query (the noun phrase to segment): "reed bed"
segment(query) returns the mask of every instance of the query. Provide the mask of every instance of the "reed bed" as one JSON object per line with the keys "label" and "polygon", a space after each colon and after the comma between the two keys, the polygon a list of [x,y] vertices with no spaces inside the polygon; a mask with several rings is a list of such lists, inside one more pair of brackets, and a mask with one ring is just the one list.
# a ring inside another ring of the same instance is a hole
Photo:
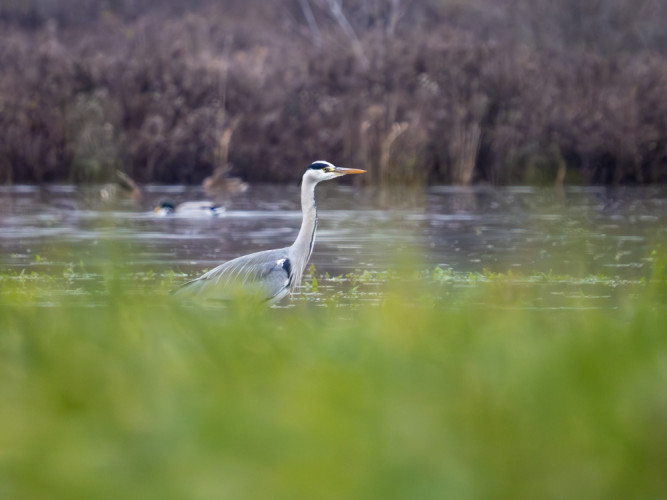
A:
{"label": "reed bed", "polygon": [[665,182],[667,169],[667,117],[666,8],[663,2],[608,0],[584,5],[575,1],[391,1],[288,0],[267,5],[259,0],[212,2],[110,2],[35,0],[3,3],[0,14],[0,179],[5,182],[107,181],[118,167],[140,182],[198,182],[229,162],[233,173],[252,181],[294,181],[308,163],[319,157],[370,170],[361,182],[382,183],[430,182],[473,183],[584,183],[607,184]]}

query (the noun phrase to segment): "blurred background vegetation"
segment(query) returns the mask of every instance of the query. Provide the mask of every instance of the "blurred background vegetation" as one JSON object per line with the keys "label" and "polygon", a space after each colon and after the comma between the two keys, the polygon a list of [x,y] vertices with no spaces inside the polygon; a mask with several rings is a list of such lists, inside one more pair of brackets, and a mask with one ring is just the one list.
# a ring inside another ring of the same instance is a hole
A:
{"label": "blurred background vegetation", "polygon": [[653,0],[420,0],[285,0],[270,2],[255,0],[4,0],[0,5],[0,182],[102,181],[118,167],[140,182],[198,183],[216,168],[231,164],[233,173],[252,181],[292,181],[310,161],[323,157],[343,165],[370,169],[363,182],[542,183],[646,184],[667,180],[667,3]]}

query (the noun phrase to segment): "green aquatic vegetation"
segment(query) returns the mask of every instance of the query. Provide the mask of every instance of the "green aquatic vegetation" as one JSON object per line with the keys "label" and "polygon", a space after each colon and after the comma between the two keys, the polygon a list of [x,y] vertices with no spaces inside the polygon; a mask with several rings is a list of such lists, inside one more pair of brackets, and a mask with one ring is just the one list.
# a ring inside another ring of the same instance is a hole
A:
{"label": "green aquatic vegetation", "polygon": [[359,284],[382,283],[399,279],[400,275],[396,271],[388,270],[366,270],[362,271],[357,271],[345,274],[346,279],[355,284]]}
{"label": "green aquatic vegetation", "polygon": [[[664,294],[665,284],[664,269],[656,258],[652,276],[633,280],[599,274],[579,277],[549,273],[522,273],[511,269],[506,272],[499,272],[486,269],[480,273],[455,271],[451,268],[441,267],[417,271],[389,269],[356,271],[335,276],[319,272],[311,265],[298,292],[289,302],[314,302],[322,304],[351,306],[358,301],[380,303],[393,293],[406,293],[413,300],[446,300],[453,305],[473,299],[480,293],[495,292],[504,303],[507,297],[513,300],[520,296],[524,298],[524,305],[533,307],[615,307],[628,295],[637,294],[647,288],[657,295]],[[160,270],[149,269],[135,270],[124,269],[121,265],[91,272],[81,264],[70,263],[58,270],[8,271],[0,275],[0,299],[7,301],[41,297],[48,301],[51,295],[74,295],[98,297],[113,293],[116,288],[128,294],[147,292],[165,295],[192,276],[174,269]]]}
{"label": "green aquatic vegetation", "polygon": [[317,293],[318,289],[318,282],[316,270],[314,264],[310,264],[307,271],[306,275],[303,280],[303,289],[311,293]]}

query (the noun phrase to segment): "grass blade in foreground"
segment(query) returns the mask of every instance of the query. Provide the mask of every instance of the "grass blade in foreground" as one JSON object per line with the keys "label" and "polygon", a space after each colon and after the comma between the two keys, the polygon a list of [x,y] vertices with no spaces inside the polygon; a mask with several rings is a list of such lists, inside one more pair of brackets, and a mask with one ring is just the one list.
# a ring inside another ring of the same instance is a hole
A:
{"label": "grass blade in foreground", "polygon": [[167,297],[110,295],[94,308],[72,298],[63,298],[56,308],[14,304],[0,306],[0,497],[5,498],[186,498],[195,499],[240,498],[663,498],[667,496],[667,347],[664,291],[648,290],[616,311],[549,311],[479,306],[498,299],[501,282],[488,289],[481,285],[473,305],[452,309],[422,306],[397,294],[380,305],[353,310],[307,306],[259,311],[241,306],[219,310],[188,307]]}

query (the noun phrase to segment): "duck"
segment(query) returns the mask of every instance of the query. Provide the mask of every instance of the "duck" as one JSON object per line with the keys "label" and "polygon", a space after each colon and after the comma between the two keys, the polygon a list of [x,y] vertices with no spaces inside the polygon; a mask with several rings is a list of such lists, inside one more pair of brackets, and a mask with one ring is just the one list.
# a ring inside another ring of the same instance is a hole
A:
{"label": "duck", "polygon": [[216,168],[212,175],[205,178],[202,183],[205,192],[209,195],[224,193],[242,193],[248,190],[248,184],[237,177],[230,177],[229,173],[232,167],[229,163],[223,166]]}
{"label": "duck", "polygon": [[155,208],[153,213],[157,216],[168,216],[175,215],[189,217],[199,217],[218,216],[226,211],[225,207],[219,205],[211,201],[190,201],[181,203],[177,205],[170,199],[163,199]]}
{"label": "duck", "polygon": [[142,191],[135,181],[122,171],[116,169],[114,172],[116,179],[112,182],[105,184],[100,190],[100,197],[104,203],[108,203],[123,199],[128,199],[136,202],[140,200],[142,196]]}

